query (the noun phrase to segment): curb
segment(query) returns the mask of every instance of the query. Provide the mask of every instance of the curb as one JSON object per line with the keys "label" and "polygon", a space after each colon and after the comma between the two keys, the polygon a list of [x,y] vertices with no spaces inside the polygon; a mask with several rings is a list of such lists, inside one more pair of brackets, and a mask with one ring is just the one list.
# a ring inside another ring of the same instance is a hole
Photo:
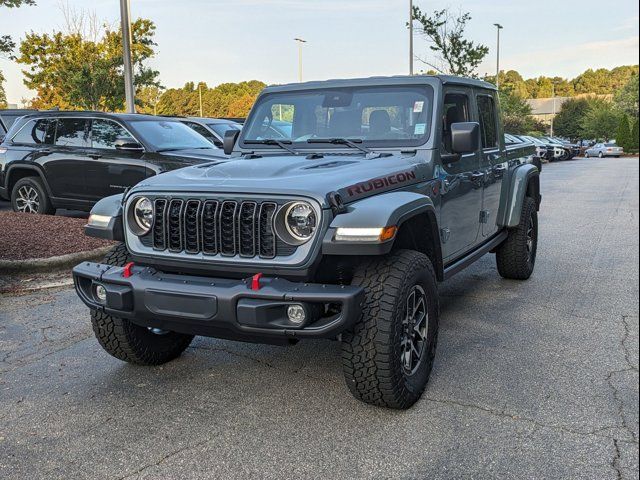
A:
{"label": "curb", "polygon": [[47,258],[37,259],[15,260],[0,260],[0,273],[27,273],[45,270],[60,269],[73,266],[78,263],[85,261],[101,259],[113,246],[105,246],[89,251],[80,252]]}

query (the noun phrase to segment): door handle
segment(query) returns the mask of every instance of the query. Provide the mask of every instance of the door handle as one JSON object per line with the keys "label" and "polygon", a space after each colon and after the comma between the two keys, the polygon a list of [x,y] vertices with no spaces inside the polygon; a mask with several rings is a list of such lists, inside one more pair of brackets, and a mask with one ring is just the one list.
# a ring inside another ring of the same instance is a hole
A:
{"label": "door handle", "polygon": [[98,154],[89,154],[87,155],[89,158],[96,159],[96,160],[102,158],[102,155]]}

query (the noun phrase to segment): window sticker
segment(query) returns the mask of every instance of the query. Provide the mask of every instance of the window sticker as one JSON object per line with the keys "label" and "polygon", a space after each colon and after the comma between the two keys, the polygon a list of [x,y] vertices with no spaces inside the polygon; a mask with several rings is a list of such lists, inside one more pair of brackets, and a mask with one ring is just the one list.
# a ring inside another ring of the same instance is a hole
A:
{"label": "window sticker", "polygon": [[426,131],[426,124],[424,123],[418,123],[420,124],[416,124],[415,127],[414,134],[417,135],[424,135]]}
{"label": "window sticker", "polygon": [[424,108],[424,101],[416,101],[414,104],[413,112],[416,113],[422,113]]}

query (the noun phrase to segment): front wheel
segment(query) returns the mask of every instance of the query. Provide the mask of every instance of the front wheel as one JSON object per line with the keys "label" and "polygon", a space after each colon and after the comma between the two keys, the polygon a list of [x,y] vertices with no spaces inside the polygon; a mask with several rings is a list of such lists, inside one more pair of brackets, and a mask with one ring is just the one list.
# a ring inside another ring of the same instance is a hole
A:
{"label": "front wheel", "polygon": [[498,271],[503,278],[521,280],[526,280],[531,276],[534,270],[537,252],[538,232],[538,220],[535,200],[530,197],[526,197],[522,208],[520,222],[518,226],[509,230],[507,239],[499,246],[496,252],[496,259]]}
{"label": "front wheel", "polygon": [[[106,314],[96,310],[91,310],[91,320],[94,334],[105,351],[114,357],[129,363],[141,365],[158,365],[166,363],[178,357],[191,343],[193,336],[143,327],[135,324],[128,320]],[[125,244],[119,244],[107,253],[102,263],[115,266],[124,266],[131,260]]]}
{"label": "front wheel", "polygon": [[408,409],[419,399],[428,382],[434,361],[437,342],[439,319],[439,306],[436,279],[432,264],[428,257],[418,252],[402,250],[381,258],[364,262],[356,270],[352,284],[362,286],[365,291],[365,300],[361,317],[352,329],[342,334],[342,352],[343,370],[347,384],[352,394],[358,399],[373,405],[399,409]]}
{"label": "front wheel", "polygon": [[11,201],[12,207],[15,212],[43,214],[55,214],[55,209],[52,205],[42,181],[37,177],[25,177],[16,182],[11,191]]}
{"label": "front wheel", "polygon": [[604,158],[604,155],[601,151],[598,155],[599,158]]}

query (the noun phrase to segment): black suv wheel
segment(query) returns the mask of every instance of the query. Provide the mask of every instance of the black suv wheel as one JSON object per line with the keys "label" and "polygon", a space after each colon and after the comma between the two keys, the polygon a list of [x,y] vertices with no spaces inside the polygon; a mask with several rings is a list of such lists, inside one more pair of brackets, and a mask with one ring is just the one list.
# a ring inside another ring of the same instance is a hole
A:
{"label": "black suv wheel", "polygon": [[522,209],[520,222],[518,227],[509,230],[508,238],[498,247],[496,254],[496,261],[499,274],[504,278],[522,280],[528,279],[532,274],[534,270],[537,252],[538,232],[538,220],[536,206],[534,199],[526,196]]}
{"label": "black suv wheel", "polygon": [[365,287],[365,301],[362,316],[353,328],[342,335],[342,349],[343,369],[348,387],[355,397],[369,404],[399,409],[409,408],[419,399],[427,384],[433,364],[436,349],[439,320],[439,309],[436,279],[432,265],[428,257],[416,251],[398,251],[386,257],[365,262],[356,271],[352,284]]}
{"label": "black suv wheel", "polygon": [[54,214],[55,210],[53,207],[42,182],[38,177],[25,177],[16,182],[11,192],[11,201],[13,210],[17,212],[43,214]]}
{"label": "black suv wheel", "polygon": [[[159,365],[170,361],[178,357],[191,343],[193,336],[139,326],[125,319],[112,316],[96,310],[91,310],[91,320],[95,335],[103,349],[116,358],[132,364],[145,365]],[[117,266],[125,266],[130,260],[129,253],[123,243],[113,248],[105,257],[102,263]]]}

